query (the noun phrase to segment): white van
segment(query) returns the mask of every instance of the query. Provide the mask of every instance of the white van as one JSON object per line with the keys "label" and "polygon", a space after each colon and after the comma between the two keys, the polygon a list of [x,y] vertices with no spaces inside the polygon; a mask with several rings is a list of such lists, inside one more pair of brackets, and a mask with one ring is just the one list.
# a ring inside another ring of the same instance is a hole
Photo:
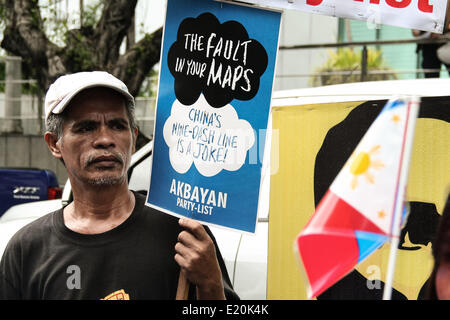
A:
{"label": "white van", "polygon": [[[255,235],[242,234],[237,232],[211,227],[219,246],[235,289],[242,299],[303,299],[305,285],[301,277],[292,247],[293,241],[314,208],[314,185],[296,181],[295,165],[303,169],[305,160],[302,154],[294,152],[294,147],[286,149],[283,144],[287,136],[290,143],[301,145],[309,141],[321,139],[318,131],[327,132],[326,125],[332,122],[330,113],[336,108],[337,112],[347,113],[362,104],[373,105],[378,108],[393,96],[415,95],[426,97],[427,105],[438,104],[443,120],[439,127],[447,149],[439,151],[446,156],[450,153],[450,124],[450,79],[427,79],[422,80],[388,81],[357,83],[275,92],[272,99],[274,129],[272,136],[272,170],[269,165],[264,165],[261,202]],[[71,202],[71,188],[68,180],[63,191],[62,200],[43,201],[20,205],[10,208],[0,219],[0,256],[9,239],[19,228],[44,214],[60,208],[63,203]],[[151,142],[133,154],[131,165],[130,188],[134,190],[147,190],[152,151]],[[284,131],[294,129],[296,121],[316,112],[314,119],[318,121],[316,125],[311,121],[301,136]],[[450,161],[439,165],[442,179],[450,182]],[[426,247],[429,243],[425,243],[414,234],[409,234],[407,245]],[[309,209],[302,213],[295,204],[306,203]],[[439,192],[440,185],[431,187],[431,191],[423,189],[424,193]],[[414,298],[414,293],[401,293],[408,298]],[[315,149],[303,153],[318,153]],[[315,159],[315,155],[307,154],[308,158]],[[314,167],[308,172],[313,176]],[[429,263],[424,268],[428,272]]]}

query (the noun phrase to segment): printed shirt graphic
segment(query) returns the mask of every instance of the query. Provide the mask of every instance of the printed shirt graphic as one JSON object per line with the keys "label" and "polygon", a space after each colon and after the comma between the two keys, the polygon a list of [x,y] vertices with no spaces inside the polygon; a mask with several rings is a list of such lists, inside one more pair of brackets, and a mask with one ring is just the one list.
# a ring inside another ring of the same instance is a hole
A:
{"label": "printed shirt graphic", "polygon": [[392,226],[396,201],[404,202],[397,197],[398,189],[406,187],[399,184],[401,167],[409,162],[409,155],[404,154],[405,144],[413,141],[406,141],[407,131],[414,127],[416,113],[410,110],[417,106],[417,102],[395,100],[388,103],[366,133],[318,205],[314,214],[303,231],[298,235],[296,243],[310,286],[309,295],[314,298],[343,277],[388,239],[392,234]]}
{"label": "printed shirt graphic", "polygon": [[209,225],[220,226],[240,231],[254,233],[256,224],[261,181],[261,173],[278,45],[278,38],[281,13],[208,0],[168,0],[164,34],[154,137],[154,149],[147,205],[169,214],[188,217]]}
{"label": "printed shirt graphic", "polygon": [[130,300],[130,298],[128,294],[122,289],[120,290],[118,290],[106,296],[105,298],[101,299],[102,300]]}

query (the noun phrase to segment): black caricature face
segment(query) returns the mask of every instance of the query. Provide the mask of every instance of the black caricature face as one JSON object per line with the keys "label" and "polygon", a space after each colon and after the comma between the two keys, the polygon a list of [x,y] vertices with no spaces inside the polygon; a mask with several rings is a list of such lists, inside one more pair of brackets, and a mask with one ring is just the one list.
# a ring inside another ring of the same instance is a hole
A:
{"label": "black caricature face", "polygon": [[[385,104],[385,100],[371,101],[362,104],[353,109],[344,120],[329,130],[316,157],[314,173],[314,196],[316,206],[354,149]],[[440,215],[437,210],[435,203],[416,201],[409,201],[409,217],[401,232],[399,250],[403,253],[399,259],[408,255],[416,255],[425,258],[429,257],[429,247],[432,243]],[[367,285],[367,279],[361,274],[356,269],[318,297],[324,299],[381,299],[383,290],[368,290]],[[448,98],[423,98],[418,118],[418,125],[423,121],[434,121],[434,127],[450,122],[450,109],[448,105]],[[438,159],[429,155],[428,163],[421,163],[422,167],[431,167],[437,164],[433,162],[446,161],[444,157]],[[393,299],[407,299],[402,293],[394,288],[393,293]],[[421,177],[425,180],[421,183],[433,183],[433,177]],[[426,282],[417,298],[423,298]],[[413,194],[417,199],[421,199],[423,195]],[[446,152],[441,151],[436,154],[441,155]],[[443,138],[441,132],[441,137],[432,138]],[[410,186],[413,191],[414,186]]]}
{"label": "black caricature face", "polygon": [[243,25],[236,21],[228,21],[221,24],[212,13],[204,13],[195,18],[188,18],[182,21],[178,29],[177,40],[171,47],[168,54],[168,67],[175,80],[174,88],[177,99],[184,105],[191,105],[196,102],[202,93],[209,104],[215,108],[220,108],[230,103],[233,99],[244,100],[251,100],[258,92],[261,76],[268,66],[268,56],[265,49],[258,41],[251,39]]}

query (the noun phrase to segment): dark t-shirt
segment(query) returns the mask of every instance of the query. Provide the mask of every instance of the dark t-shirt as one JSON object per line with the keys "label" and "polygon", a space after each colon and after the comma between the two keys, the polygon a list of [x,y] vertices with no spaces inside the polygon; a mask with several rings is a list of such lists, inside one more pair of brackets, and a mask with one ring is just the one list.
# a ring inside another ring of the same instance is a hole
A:
{"label": "dark t-shirt", "polygon": [[[179,267],[174,258],[175,252],[174,248],[178,235],[182,230],[178,224],[178,219],[145,206],[145,197],[135,192],[136,204],[131,216],[120,225],[105,233],[90,235],[76,233],[65,226],[61,209],[40,218],[18,231],[9,242],[0,263],[0,299],[171,299],[175,298],[178,283]],[[228,299],[238,298],[232,289],[223,260],[216,244],[216,250],[223,277],[225,292]],[[194,298],[195,290],[191,284],[190,298]],[[215,242],[209,229],[205,227],[212,238]]]}

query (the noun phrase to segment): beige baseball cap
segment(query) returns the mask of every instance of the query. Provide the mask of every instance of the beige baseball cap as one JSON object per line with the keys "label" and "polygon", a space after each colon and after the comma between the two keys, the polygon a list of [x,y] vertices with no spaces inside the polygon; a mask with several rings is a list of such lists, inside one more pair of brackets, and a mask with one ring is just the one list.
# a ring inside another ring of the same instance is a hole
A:
{"label": "beige baseball cap", "polygon": [[127,87],[123,82],[107,72],[101,71],[93,71],[89,72],[80,72],[59,77],[49,88],[45,97],[45,119],[47,120],[50,113],[58,114],[62,113],[65,108],[74,97],[80,92],[85,89],[95,87],[106,87],[115,90],[124,96],[128,103],[134,104],[134,97],[129,92]]}

